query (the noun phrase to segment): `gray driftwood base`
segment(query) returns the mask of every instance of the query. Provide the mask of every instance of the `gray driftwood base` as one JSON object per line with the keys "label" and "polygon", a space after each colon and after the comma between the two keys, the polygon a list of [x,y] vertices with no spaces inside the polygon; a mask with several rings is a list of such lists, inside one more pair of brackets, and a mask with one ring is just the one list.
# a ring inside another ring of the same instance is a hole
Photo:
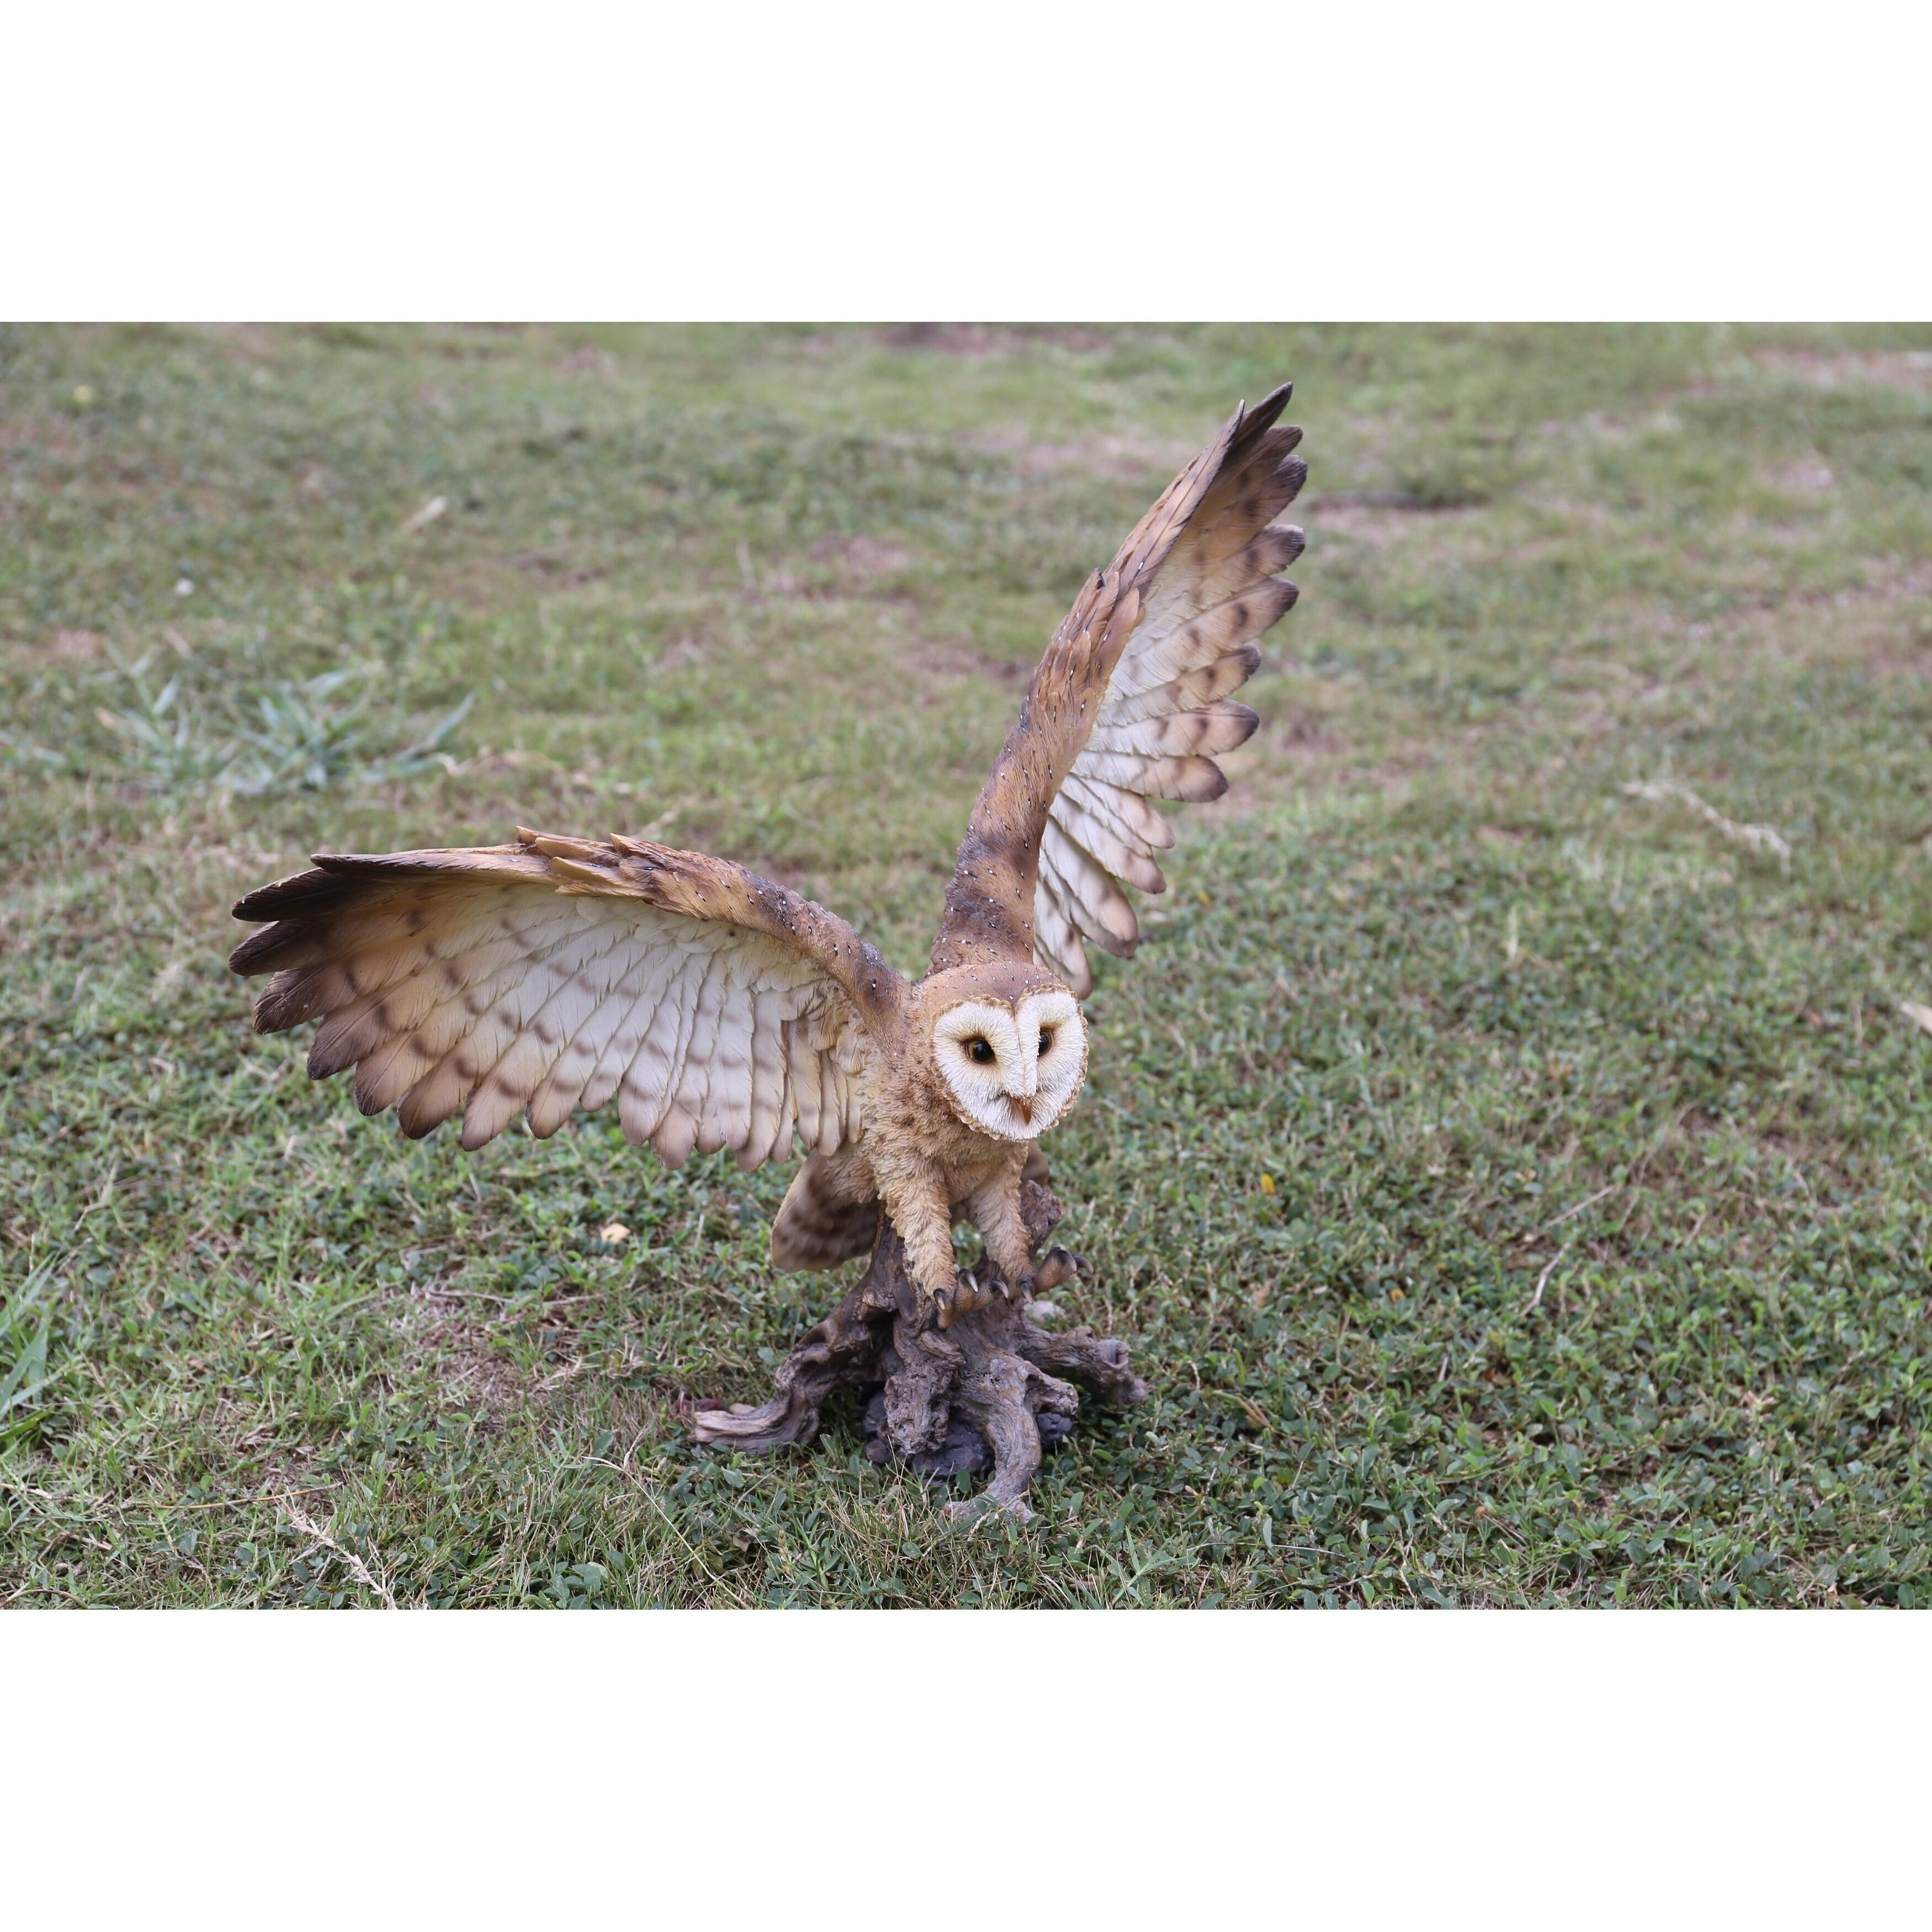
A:
{"label": "gray driftwood base", "polygon": [[[990,1300],[942,1330],[911,1286],[899,1237],[884,1216],[865,1278],[826,1319],[807,1334],[776,1372],[774,1396],[764,1405],[700,1407],[692,1420],[698,1439],[758,1453],[810,1440],[817,1430],[820,1406],[835,1390],[850,1386],[868,1396],[864,1412],[868,1454],[876,1462],[900,1459],[922,1475],[934,1478],[992,1468],[985,1499],[1025,1518],[1031,1514],[1024,1498],[1043,1448],[1070,1433],[1079,1400],[1076,1383],[1100,1400],[1126,1407],[1145,1400],[1147,1387],[1130,1369],[1126,1344],[1082,1328],[1058,1334],[1035,1326],[995,1278]],[[1063,1215],[1061,1204],[1043,1186],[1024,1182],[1022,1211],[1036,1252]],[[1042,1295],[1076,1272],[1074,1258],[1056,1247],[1041,1262],[1031,1292]],[[948,1505],[953,1514],[976,1508],[977,1502]]]}

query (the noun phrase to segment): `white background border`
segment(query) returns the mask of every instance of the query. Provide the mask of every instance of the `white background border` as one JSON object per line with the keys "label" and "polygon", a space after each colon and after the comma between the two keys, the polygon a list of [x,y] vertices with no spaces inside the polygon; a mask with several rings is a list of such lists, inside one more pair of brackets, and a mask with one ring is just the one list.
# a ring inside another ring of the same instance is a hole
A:
{"label": "white background border", "polygon": [[1923,1922],[1925,1739],[1932,1712],[1923,1619],[1912,1612],[922,1613],[38,1613],[0,1618],[7,1682],[4,1863],[10,1923],[98,1925],[787,1925],[965,1928],[1438,1924],[1700,1928]]}
{"label": "white background border", "polygon": [[1932,308],[1925,152],[1932,10],[1878,4],[1536,4],[1147,6],[980,0],[969,5],[551,4],[124,4],[10,8],[0,61],[0,316],[154,319],[522,318],[1917,319]]}

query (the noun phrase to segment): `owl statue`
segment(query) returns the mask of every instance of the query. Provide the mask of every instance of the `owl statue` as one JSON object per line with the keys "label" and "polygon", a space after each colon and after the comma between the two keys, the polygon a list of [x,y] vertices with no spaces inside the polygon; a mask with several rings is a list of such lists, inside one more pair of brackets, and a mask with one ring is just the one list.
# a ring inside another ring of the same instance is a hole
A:
{"label": "owl statue", "polygon": [[1124,957],[1136,949],[1137,921],[1122,887],[1163,890],[1158,856],[1175,836],[1155,800],[1212,800],[1226,790],[1214,756],[1244,743],[1258,720],[1229,697],[1256,669],[1258,638],[1296,599],[1282,572],[1302,551],[1302,532],[1275,520],[1300,488],[1300,430],[1277,424],[1291,391],[1285,386],[1252,410],[1240,410],[1159,498],[1108,566],[1088,580],[1048,646],[970,816],[925,977],[908,982],[837,914],[732,862],[620,836],[596,841],[521,830],[502,846],[315,857],[314,868],[249,893],[233,910],[261,926],[233,951],[236,972],[271,976],[254,1010],[261,1033],[320,1021],[307,1068],[318,1079],[352,1067],[362,1112],[395,1109],[404,1132],[419,1137],[460,1112],[462,1146],[476,1150],[524,1114],[539,1138],[615,1100],[625,1136],[677,1168],[692,1152],[730,1148],[744,1170],[806,1152],[771,1230],[772,1258],[780,1269],[826,1268],[868,1251],[885,1215],[904,1244],[905,1272],[941,1328],[994,1292],[955,1264],[955,1222],[976,1226],[1004,1293],[1026,1294],[1034,1280],[1021,1195],[1029,1154],[1075,1102],[1085,1076],[1090,944]]}

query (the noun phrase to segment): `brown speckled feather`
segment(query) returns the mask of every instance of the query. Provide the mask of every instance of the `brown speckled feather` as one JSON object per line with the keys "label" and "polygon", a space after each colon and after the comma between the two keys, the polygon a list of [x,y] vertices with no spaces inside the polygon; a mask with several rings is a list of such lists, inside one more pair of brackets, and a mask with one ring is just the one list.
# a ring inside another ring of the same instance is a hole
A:
{"label": "brown speckled feather", "polygon": [[319,1078],[356,1066],[358,1104],[370,1114],[393,1106],[412,1136],[464,1110],[465,1147],[481,1146],[526,1109],[539,1136],[616,1096],[626,1132],[676,1166],[690,1152],[730,1146],[747,1168],[789,1153],[794,1127],[807,1146],[830,1150],[861,1131],[856,1105],[876,1034],[890,1030],[905,998],[904,981],[835,914],[729,862],[634,840],[586,841],[520,831],[514,846],[361,856],[318,855],[316,869],[258,890],[236,904],[238,918],[272,921],[234,950],[235,970],[274,976],[256,1004],[256,1029],[268,1033],[320,1018],[308,1070]]}
{"label": "brown speckled feather", "polygon": [[1292,392],[1284,385],[1252,411],[1238,410],[1214,442],[1186,466],[1141,520],[1108,567],[1088,581],[1048,649],[980,799],[961,849],[932,962],[934,970],[999,958],[1036,958],[1083,998],[1092,986],[1085,944],[1131,954],[1138,930],[1122,884],[1157,892],[1166,884],[1154,855],[1174,842],[1167,820],[1150,800],[1214,799],[1226,789],[1214,755],[1245,742],[1258,720],[1229,698],[1259,662],[1256,640],[1293,604],[1295,587],[1276,574],[1300,553],[1301,532],[1272,521],[1298,492],[1306,466],[1294,452],[1300,431],[1276,423]]}

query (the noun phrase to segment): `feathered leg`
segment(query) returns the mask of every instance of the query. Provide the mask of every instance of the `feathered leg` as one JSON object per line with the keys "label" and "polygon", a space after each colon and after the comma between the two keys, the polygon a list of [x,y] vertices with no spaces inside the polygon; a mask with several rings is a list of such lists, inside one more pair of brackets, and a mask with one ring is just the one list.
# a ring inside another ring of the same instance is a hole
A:
{"label": "feathered leg", "polygon": [[881,1178],[882,1205],[905,1245],[908,1272],[916,1290],[935,1310],[940,1328],[948,1328],[958,1317],[986,1305],[992,1292],[956,1264],[952,1246],[951,1199],[940,1169],[923,1166],[908,1173]]}
{"label": "feathered leg", "polygon": [[1000,1274],[1005,1292],[1024,1300],[1032,1292],[1034,1275],[1028,1232],[1021,1210],[1022,1163],[1016,1159],[1009,1168],[996,1174],[963,1202],[966,1214],[984,1238],[987,1256]]}

